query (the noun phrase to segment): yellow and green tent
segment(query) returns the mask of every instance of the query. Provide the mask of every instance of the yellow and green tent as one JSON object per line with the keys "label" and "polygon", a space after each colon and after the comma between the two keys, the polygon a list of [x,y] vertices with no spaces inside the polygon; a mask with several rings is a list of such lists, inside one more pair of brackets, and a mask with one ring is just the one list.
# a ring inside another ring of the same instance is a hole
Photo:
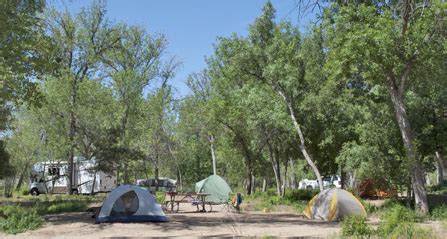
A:
{"label": "yellow and green tent", "polygon": [[331,188],[323,191],[318,194],[311,199],[308,204],[303,213],[310,219],[318,219],[326,221],[336,221],[341,219],[346,216],[353,215],[359,215],[365,217],[367,216],[365,209],[359,200],[353,195],[349,192],[345,190],[336,188]]}

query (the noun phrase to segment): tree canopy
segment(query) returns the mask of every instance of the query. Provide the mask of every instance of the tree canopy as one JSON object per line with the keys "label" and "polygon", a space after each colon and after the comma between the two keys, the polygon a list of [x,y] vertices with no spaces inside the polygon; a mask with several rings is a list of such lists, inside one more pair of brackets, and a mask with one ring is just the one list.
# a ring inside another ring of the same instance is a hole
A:
{"label": "tree canopy", "polygon": [[181,65],[177,58],[168,54],[169,40],[166,36],[149,32],[141,26],[110,20],[106,14],[104,1],[94,1],[90,7],[74,12],[57,10],[41,1],[4,1],[5,11],[1,11],[0,38],[0,82],[2,86],[0,152],[1,176],[16,183],[19,188],[33,163],[44,160],[67,161],[72,168],[74,157],[95,158],[99,165],[94,169],[115,173],[121,183],[134,183],[136,179],[168,177],[177,179],[179,190],[192,191],[194,183],[214,173],[223,176],[232,186],[249,194],[272,187],[278,195],[284,195],[286,189],[298,187],[298,180],[315,178],[323,191],[323,176],[341,175],[345,186],[355,191],[359,182],[368,179],[384,180],[400,191],[413,192],[416,209],[427,214],[427,179],[436,174],[438,183],[443,183],[447,142],[447,50],[446,27],[447,4],[441,1],[332,1],[321,5],[320,21],[303,32],[293,22],[276,19],[274,5],[267,0],[258,18],[248,26],[247,36],[235,34],[216,39],[213,55],[207,56],[205,69],[192,73],[184,80],[191,92],[184,97],[177,96],[172,81]]}

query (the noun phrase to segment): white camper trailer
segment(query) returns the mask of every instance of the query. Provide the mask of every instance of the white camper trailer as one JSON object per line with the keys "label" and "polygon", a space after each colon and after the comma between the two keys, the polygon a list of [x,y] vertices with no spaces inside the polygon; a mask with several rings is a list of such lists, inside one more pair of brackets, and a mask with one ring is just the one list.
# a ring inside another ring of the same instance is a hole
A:
{"label": "white camper trailer", "polygon": [[[95,160],[86,161],[81,158],[75,157],[73,167],[72,193],[77,194],[88,194],[92,192],[92,187],[94,186],[93,193],[102,192],[109,192],[116,188],[117,179],[115,175],[105,173],[101,171],[96,172],[93,170],[96,164]],[[29,190],[32,195],[46,194],[50,192],[55,193],[66,193],[67,187],[67,173],[68,166],[67,162],[40,162],[33,165],[32,170],[32,176]]]}

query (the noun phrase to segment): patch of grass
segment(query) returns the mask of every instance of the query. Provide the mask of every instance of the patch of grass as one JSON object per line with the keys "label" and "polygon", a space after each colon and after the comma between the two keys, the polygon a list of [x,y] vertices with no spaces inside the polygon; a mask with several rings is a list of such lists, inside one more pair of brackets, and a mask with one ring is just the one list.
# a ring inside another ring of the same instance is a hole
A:
{"label": "patch of grass", "polygon": [[45,214],[54,214],[68,212],[81,212],[85,211],[88,207],[89,206],[89,202],[85,201],[64,201],[66,202],[55,203],[47,207]]}
{"label": "patch of grass", "polygon": [[431,219],[436,220],[447,220],[447,205],[441,205],[432,209],[430,215],[431,213]]}
{"label": "patch of grass", "polygon": [[86,210],[94,198],[83,196],[76,195],[76,196],[58,195],[54,197],[49,201],[45,201],[41,200],[36,202],[34,206],[40,215],[50,214],[54,214],[68,212],[81,212]]}
{"label": "patch of grass", "polygon": [[434,236],[432,231],[431,230],[422,228],[418,226],[413,223],[400,223],[391,231],[387,234],[382,234],[383,238],[398,239],[402,238],[409,239],[418,239],[433,238]]}
{"label": "patch of grass", "polygon": [[380,209],[381,208],[368,202],[362,199],[359,199],[360,203],[361,202],[365,209],[368,215],[374,213],[378,212]]}
{"label": "patch of grass", "polygon": [[393,206],[389,206],[387,210],[383,213],[380,224],[377,230],[377,234],[382,237],[391,238],[418,238],[426,232],[415,225],[416,222],[420,222],[424,220],[424,217],[419,215],[413,210],[409,208],[403,206],[399,204],[394,204]]}
{"label": "patch of grass", "polygon": [[441,223],[442,226],[444,230],[447,230],[447,220],[443,220]]}
{"label": "patch of grass", "polygon": [[375,232],[366,224],[366,220],[364,217],[357,215],[351,215],[353,216],[346,217],[343,219],[342,224],[342,236],[349,237],[361,238],[366,237],[370,237]]}
{"label": "patch of grass", "polygon": [[43,222],[41,218],[37,213],[36,209],[27,209],[17,206],[11,206],[10,205],[6,206],[0,207],[0,230],[6,233],[11,234],[15,234],[23,232],[29,230],[33,230],[37,229],[41,226]]}

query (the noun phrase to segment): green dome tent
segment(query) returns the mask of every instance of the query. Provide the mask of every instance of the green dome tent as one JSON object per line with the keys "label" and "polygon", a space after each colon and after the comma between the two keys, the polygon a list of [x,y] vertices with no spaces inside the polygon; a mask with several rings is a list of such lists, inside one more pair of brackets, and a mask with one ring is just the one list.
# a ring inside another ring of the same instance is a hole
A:
{"label": "green dome tent", "polygon": [[200,181],[195,184],[195,188],[197,193],[204,193],[211,194],[206,197],[206,200],[215,203],[222,203],[228,201],[229,193],[233,192],[227,183],[224,179],[217,175],[212,175]]}

